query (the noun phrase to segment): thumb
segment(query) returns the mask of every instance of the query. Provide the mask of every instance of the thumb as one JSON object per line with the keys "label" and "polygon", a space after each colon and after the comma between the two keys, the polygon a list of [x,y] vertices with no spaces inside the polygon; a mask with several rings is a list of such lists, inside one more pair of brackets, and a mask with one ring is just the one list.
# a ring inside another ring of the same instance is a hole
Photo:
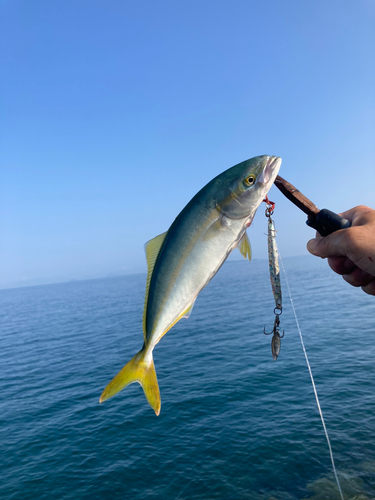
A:
{"label": "thumb", "polygon": [[342,243],[342,238],[340,234],[341,230],[324,237],[318,237],[308,241],[307,246],[307,250],[312,254],[319,257],[324,258],[336,256],[341,256],[346,255]]}

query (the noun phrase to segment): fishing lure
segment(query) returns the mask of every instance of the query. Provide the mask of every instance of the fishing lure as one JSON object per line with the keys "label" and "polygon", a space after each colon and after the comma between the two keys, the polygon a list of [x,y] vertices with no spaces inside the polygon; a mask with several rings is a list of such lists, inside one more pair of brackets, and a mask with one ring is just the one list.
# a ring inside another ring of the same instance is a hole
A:
{"label": "fishing lure", "polygon": [[268,252],[270,277],[275,304],[274,313],[275,315],[274,326],[272,331],[268,333],[265,330],[265,326],[263,331],[265,335],[273,334],[271,344],[271,348],[273,359],[277,361],[281,347],[281,340],[284,336],[284,330],[281,335],[279,327],[280,325],[280,316],[282,313],[282,298],[280,278],[280,272],[278,260],[278,251],[276,241],[276,230],[272,217],[276,203],[270,202],[267,195],[265,199],[266,207],[265,215],[268,219]]}

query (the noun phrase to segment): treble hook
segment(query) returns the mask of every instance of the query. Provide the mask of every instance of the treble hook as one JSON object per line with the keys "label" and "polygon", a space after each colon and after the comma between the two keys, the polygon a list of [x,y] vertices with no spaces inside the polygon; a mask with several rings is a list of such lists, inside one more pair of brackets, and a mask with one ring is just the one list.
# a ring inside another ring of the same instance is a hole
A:
{"label": "treble hook", "polygon": [[271,343],[271,347],[272,355],[274,360],[277,360],[281,347],[281,340],[284,336],[284,329],[282,334],[280,334],[279,326],[280,324],[280,319],[279,317],[282,311],[278,313],[275,312],[275,317],[274,326],[272,331],[268,333],[265,330],[265,326],[263,331],[265,335],[268,335],[273,334],[273,337]]}
{"label": "treble hook", "polygon": [[281,313],[276,313],[275,311],[275,317],[273,329],[272,331],[268,333],[265,331],[265,327],[264,326],[263,332],[265,335],[269,335],[272,334],[276,335],[280,338],[283,338],[284,336],[284,329],[282,334],[281,335],[279,329],[280,321],[280,317],[279,317]]}

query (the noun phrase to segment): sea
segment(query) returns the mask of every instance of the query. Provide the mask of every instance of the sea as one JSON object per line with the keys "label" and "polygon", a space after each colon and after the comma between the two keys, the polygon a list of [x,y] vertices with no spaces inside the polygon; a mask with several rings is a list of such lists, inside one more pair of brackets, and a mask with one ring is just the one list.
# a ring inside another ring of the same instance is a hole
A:
{"label": "sea", "polygon": [[[277,362],[271,356],[271,337],[263,334],[273,329],[274,307],[267,260],[227,261],[198,297],[190,318],[181,320],[155,347],[154,358],[162,399],[161,415],[157,417],[149,406],[139,384],[133,384],[100,405],[99,396],[109,381],[142,346],[142,319],[146,274],[0,290],[0,499],[5,500],[128,500],[332,500],[340,498],[333,474],[329,453],[283,273],[283,310],[280,325],[285,332]],[[348,285],[320,259],[305,255],[283,261],[330,439],[345,500],[375,500],[375,298]]]}

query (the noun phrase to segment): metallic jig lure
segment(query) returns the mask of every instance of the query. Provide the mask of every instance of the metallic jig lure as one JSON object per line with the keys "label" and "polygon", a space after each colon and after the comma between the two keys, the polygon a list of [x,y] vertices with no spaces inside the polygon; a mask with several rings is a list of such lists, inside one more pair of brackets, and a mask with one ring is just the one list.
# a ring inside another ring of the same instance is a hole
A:
{"label": "metallic jig lure", "polygon": [[281,346],[281,340],[284,336],[284,330],[281,335],[279,328],[280,322],[280,316],[282,313],[282,298],[280,278],[280,272],[278,260],[278,251],[276,241],[276,231],[274,223],[271,216],[273,215],[275,204],[269,201],[267,196],[264,201],[266,202],[266,209],[265,214],[268,219],[268,251],[269,263],[270,277],[275,304],[274,313],[275,315],[274,326],[272,331],[268,333],[264,330],[264,334],[267,335],[273,334],[271,345],[272,356],[275,361],[278,358]]}

